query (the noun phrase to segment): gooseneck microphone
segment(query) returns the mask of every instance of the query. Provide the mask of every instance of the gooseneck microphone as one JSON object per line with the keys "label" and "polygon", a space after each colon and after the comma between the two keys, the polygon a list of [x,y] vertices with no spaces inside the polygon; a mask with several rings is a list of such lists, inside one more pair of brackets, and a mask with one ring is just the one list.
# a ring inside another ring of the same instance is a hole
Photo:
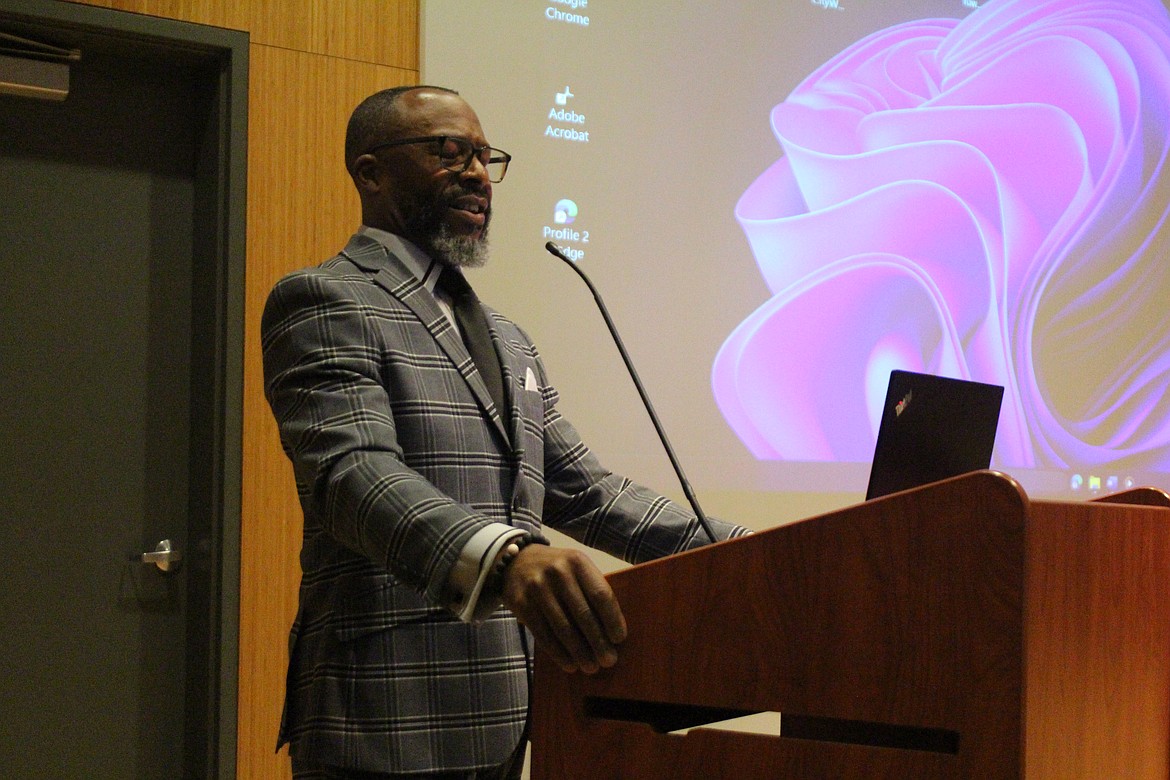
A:
{"label": "gooseneck microphone", "polygon": [[545,246],[547,251],[570,266],[587,285],[593,297],[646,409],[679,481],[683,491],[702,528],[712,543],[717,541],[713,531],[695,496],[647,394],[635,369],[617,330],[599,293],[589,278],[574,261],[570,260],[562,250],[550,240]]}

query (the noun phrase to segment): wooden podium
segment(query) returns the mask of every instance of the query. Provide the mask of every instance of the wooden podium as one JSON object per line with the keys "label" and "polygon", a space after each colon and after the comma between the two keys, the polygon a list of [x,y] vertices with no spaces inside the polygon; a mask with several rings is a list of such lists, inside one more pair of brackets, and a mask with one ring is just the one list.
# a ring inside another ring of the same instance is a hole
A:
{"label": "wooden podium", "polygon": [[[942,778],[1056,780],[1170,778],[1170,496],[1143,488],[1090,503],[1031,501],[1012,478],[986,470],[930,485],[609,575],[631,629],[617,666],[593,676],[565,674],[544,655],[536,655],[532,734],[532,780],[743,780],[770,778]],[[764,734],[694,727],[757,712],[780,713],[778,733]]]}

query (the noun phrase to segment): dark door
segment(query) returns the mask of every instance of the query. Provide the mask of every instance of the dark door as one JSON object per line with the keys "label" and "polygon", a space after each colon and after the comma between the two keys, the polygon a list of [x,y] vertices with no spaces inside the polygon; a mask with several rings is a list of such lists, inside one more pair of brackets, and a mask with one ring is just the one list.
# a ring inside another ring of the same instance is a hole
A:
{"label": "dark door", "polygon": [[[219,108],[219,69],[122,40],[109,47],[87,38],[81,61],[72,67],[70,95],[60,104],[0,96],[0,529],[0,776],[7,778],[178,778],[217,775],[217,696],[221,637],[215,618],[220,601],[221,521],[210,487],[220,482],[212,422],[222,401],[222,353],[205,346],[221,340],[221,321],[206,299],[208,276],[223,276],[207,246],[222,239],[200,235],[213,222],[200,216],[200,159]],[[171,561],[148,562],[160,544],[171,546]]]}

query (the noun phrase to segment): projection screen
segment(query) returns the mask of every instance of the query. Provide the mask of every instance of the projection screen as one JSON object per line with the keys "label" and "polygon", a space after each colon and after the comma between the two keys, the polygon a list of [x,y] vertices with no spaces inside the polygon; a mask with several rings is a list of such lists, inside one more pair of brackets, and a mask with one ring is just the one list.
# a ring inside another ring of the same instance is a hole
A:
{"label": "projection screen", "polygon": [[1139,483],[1170,487],[1170,350],[1167,146],[1170,142],[1170,17],[1160,0],[747,0],[730,3],[611,0],[428,0],[423,5],[423,81],[458,89],[476,109],[491,143],[515,155],[506,180],[495,187],[491,262],[469,276],[482,296],[532,334],[562,395],[561,408],[610,468],[678,497],[677,481],[586,287],[543,247],[550,239],[570,253],[602,295],[696,492],[708,512],[759,527],[858,500],[864,491],[889,370],[900,368],[978,380],[1006,387],[993,464],[1018,479],[1032,497],[1086,498]]}

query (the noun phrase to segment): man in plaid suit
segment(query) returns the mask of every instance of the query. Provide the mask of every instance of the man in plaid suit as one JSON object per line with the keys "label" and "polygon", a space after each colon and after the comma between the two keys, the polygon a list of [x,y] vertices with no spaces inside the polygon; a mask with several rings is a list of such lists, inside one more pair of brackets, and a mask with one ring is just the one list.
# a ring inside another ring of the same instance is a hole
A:
{"label": "man in plaid suit", "polygon": [[[345,160],[362,202],[363,226],[336,258],[281,279],[269,297],[262,323],[265,389],[295,474],[304,517],[300,603],[291,633],[286,698],[278,744],[289,742],[295,776],[347,778],[519,778],[523,758],[532,638],[564,668],[589,673],[614,664],[627,627],[610,588],[586,555],[548,545],[540,531],[545,524],[632,563],[648,560],[705,543],[693,513],[603,468],[556,408],[558,397],[528,336],[508,319],[471,299],[492,361],[472,358],[473,327],[458,312],[468,293],[460,269],[484,262],[493,183],[503,178],[510,156],[488,145],[475,112],[455,92],[435,87],[408,87],[377,92],[355,108],[347,130]],[[747,531],[712,521],[721,539]]]}

